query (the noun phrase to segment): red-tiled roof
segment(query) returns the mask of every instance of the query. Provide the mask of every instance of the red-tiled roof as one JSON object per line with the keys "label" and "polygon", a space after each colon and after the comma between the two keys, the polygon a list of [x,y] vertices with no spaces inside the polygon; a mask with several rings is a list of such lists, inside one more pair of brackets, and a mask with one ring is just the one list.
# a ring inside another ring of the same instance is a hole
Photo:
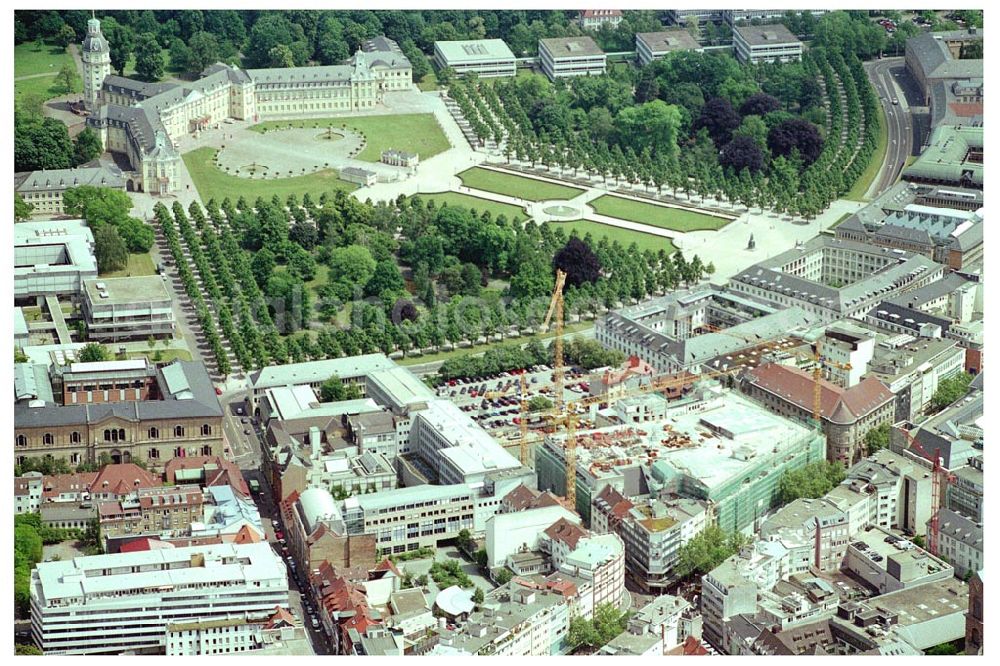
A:
{"label": "red-tiled roof", "polygon": [[172,543],[153,538],[145,537],[128,542],[120,547],[120,553],[136,552],[172,548],[176,547]]}
{"label": "red-tiled roof", "polygon": [[[894,398],[887,386],[876,378],[870,377],[846,390],[824,379],[820,379],[821,391],[821,417],[837,423],[850,423],[864,417]],[[755,385],[812,413],[813,408],[814,380],[810,373],[785,365],[771,363],[749,370],[750,381]]]}
{"label": "red-tiled roof", "polygon": [[402,576],[401,572],[389,558],[386,558],[376,566],[373,570],[373,572],[385,572],[389,571],[393,572],[397,576]]}
{"label": "red-tiled roof", "polygon": [[274,613],[267,621],[264,625],[264,629],[272,629],[284,626],[295,626],[295,617],[288,611],[280,607],[276,607]]}
{"label": "red-tiled roof", "polygon": [[535,499],[537,491],[534,491],[523,484],[521,484],[511,491],[503,498],[503,502],[511,507],[515,511],[519,511],[528,508]]}
{"label": "red-tiled roof", "polygon": [[567,544],[571,550],[574,548],[580,539],[586,536],[587,532],[582,528],[569,521],[565,518],[561,518],[545,530],[545,534],[554,540],[560,541]]}
{"label": "red-tiled roof", "polygon": [[125,463],[123,464],[110,464],[103,467],[97,474],[90,487],[91,493],[113,493],[119,495],[123,495],[135,489],[158,487],[162,486],[160,479],[155,475],[133,463]]}
{"label": "red-tiled roof", "polygon": [[[164,478],[169,482],[174,482],[177,471],[189,469],[203,469],[205,478],[202,483],[204,487],[228,485],[245,497],[249,497],[250,492],[246,482],[238,466],[220,456],[194,456],[185,458],[177,457],[173,458],[165,465]],[[204,470],[206,465],[215,466],[214,469]]]}
{"label": "red-tiled roof", "polygon": [[236,534],[232,541],[234,544],[240,544],[257,543],[261,541],[261,537],[257,532],[244,524]]}
{"label": "red-tiled roof", "polygon": [[97,478],[99,472],[84,472],[82,473],[76,473],[45,476],[43,480],[43,498],[48,499],[63,494],[78,494],[84,492],[89,492],[95,479]]}

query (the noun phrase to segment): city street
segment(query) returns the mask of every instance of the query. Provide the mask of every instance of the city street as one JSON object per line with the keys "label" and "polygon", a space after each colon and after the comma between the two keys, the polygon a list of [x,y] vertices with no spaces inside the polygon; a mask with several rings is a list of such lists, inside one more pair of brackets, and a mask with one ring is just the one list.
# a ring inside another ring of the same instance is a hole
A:
{"label": "city street", "polygon": [[[888,144],[884,163],[878,176],[867,194],[871,199],[885,191],[895,183],[913,149],[914,127],[911,108],[912,96],[908,99],[906,92],[909,85],[908,77],[905,73],[903,57],[865,62],[865,67],[880,99],[885,114],[888,131]],[[897,100],[899,104],[893,104],[893,100]]]}

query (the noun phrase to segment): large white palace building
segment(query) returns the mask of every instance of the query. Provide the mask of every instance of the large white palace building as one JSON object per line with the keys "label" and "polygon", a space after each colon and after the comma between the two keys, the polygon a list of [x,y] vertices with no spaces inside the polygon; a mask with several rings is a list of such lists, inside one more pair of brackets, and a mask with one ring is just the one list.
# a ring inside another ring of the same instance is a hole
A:
{"label": "large white palace building", "polygon": [[177,173],[180,156],[173,143],[181,136],[210,127],[228,118],[255,122],[268,119],[328,115],[369,110],[381,102],[385,92],[412,88],[412,65],[393,40],[382,37],[367,41],[345,65],[250,69],[217,63],[205,69],[198,80],[188,83],[148,83],[111,74],[110,46],[102,34],[98,18],[88,20],[88,33],[81,46],[84,71],[84,103],[90,114],[86,123],[98,132],[106,149],[126,156],[133,170],[125,173],[127,189],[162,194],[177,191]]}

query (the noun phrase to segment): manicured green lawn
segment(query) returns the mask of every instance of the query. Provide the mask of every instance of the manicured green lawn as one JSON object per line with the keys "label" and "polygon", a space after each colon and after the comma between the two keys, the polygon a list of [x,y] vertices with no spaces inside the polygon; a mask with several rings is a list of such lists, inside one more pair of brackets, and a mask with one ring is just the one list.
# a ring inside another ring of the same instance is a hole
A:
{"label": "manicured green lawn", "polygon": [[584,190],[577,188],[511,174],[503,173],[479,167],[474,167],[458,174],[464,185],[471,188],[525,199],[531,201],[553,200],[560,199],[568,200],[580,195]]}
{"label": "manicured green lawn", "polygon": [[235,201],[242,195],[252,202],[258,197],[271,198],[275,193],[282,199],[293,193],[300,197],[307,193],[316,198],[324,193],[338,190],[353,191],[357,185],[340,180],[336,172],[332,170],[326,170],[306,175],[287,178],[261,180],[243,178],[225,174],[212,163],[216,149],[206,147],[197,149],[183,155],[183,160],[203,201],[213,198],[220,202],[227,197]]}
{"label": "manicured green lawn", "polygon": [[877,176],[884,161],[888,145],[888,136],[887,123],[883,108],[879,104],[878,108],[880,127],[877,146],[865,170],[845,196],[846,199],[863,202],[868,200],[865,196],[872,183]]}
{"label": "manicured green lawn", "polygon": [[267,121],[253,126],[248,129],[259,132],[269,131],[278,128],[347,127],[364,134],[368,144],[356,158],[364,161],[379,162],[382,152],[392,148],[417,153],[422,161],[451,148],[450,144],[437,122],[433,114],[403,114],[401,115],[388,115],[343,117],[308,119],[293,121]]}
{"label": "manicured green lawn", "polygon": [[657,252],[661,249],[666,249],[667,253],[672,253],[677,249],[669,238],[662,237],[637,231],[614,227],[598,222],[586,220],[577,220],[565,222],[548,221],[554,227],[563,227],[568,235],[573,228],[577,230],[582,239],[589,232],[595,240],[599,240],[602,236],[607,236],[610,241],[618,240],[623,247],[628,248],[633,241],[642,252],[647,249]]}
{"label": "manicured green lawn", "polygon": [[65,61],[73,62],[72,57],[66,49],[60,47],[47,44],[40,50],[36,50],[34,42],[28,42],[15,46],[14,53],[15,78],[25,76],[46,73],[57,74]]}
{"label": "manicured green lawn", "polygon": [[717,230],[729,223],[729,219],[706,215],[682,209],[666,207],[611,195],[603,195],[588,204],[599,214],[676,231],[685,232],[704,230]]}
{"label": "manicured green lawn", "polygon": [[134,253],[129,255],[127,266],[123,270],[109,272],[100,274],[100,277],[112,278],[123,277],[134,277],[154,275],[156,273],[154,263],[150,254],[146,253]]}
{"label": "manicured green lawn", "polygon": [[495,217],[503,214],[510,220],[517,218],[523,220],[527,218],[526,212],[521,208],[511,204],[496,202],[466,194],[453,192],[445,192],[441,193],[422,193],[418,195],[425,201],[434,200],[437,206],[445,204],[455,206],[462,206],[474,209],[481,213],[488,210]]}

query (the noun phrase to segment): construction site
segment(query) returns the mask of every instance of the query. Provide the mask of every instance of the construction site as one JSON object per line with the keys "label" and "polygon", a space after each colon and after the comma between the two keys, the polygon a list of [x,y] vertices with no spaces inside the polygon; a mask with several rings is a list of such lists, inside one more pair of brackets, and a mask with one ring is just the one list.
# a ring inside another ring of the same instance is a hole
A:
{"label": "construction site", "polygon": [[583,419],[605,422],[616,413],[620,424],[570,432],[562,431],[546,435],[544,443],[536,449],[535,465],[540,489],[567,496],[567,451],[575,452],[575,478],[569,485],[574,486],[576,510],[589,522],[591,497],[610,484],[628,498],[672,495],[714,502],[717,522],[727,530],[754,529],[756,521],[777,504],[777,483],[782,473],[825,458],[825,442],[823,434],[802,424],[774,414],[737,393],[709,380],[702,380],[680,399],[668,402],[662,395],[653,392],[643,397],[643,408],[637,410],[634,397],[618,399],[599,411],[595,404]]}

